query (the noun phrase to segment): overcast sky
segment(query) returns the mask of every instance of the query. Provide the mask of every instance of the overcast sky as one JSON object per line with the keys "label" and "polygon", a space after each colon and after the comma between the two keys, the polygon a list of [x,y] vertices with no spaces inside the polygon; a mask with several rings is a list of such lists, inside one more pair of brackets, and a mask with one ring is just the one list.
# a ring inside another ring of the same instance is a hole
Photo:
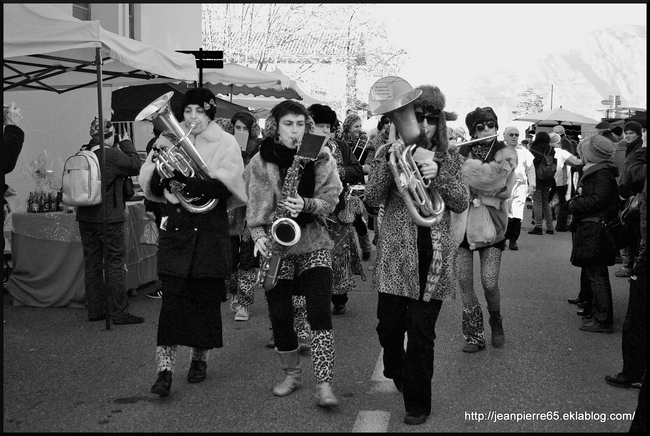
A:
{"label": "overcast sky", "polygon": [[475,74],[477,69],[504,67],[517,68],[530,60],[571,47],[584,35],[598,28],[619,25],[646,25],[647,4],[614,4],[605,4],[383,4],[389,11],[389,16],[394,17],[394,25],[386,29],[395,38],[403,38],[414,52],[421,54],[406,64],[400,74],[414,86],[432,81],[431,70],[435,71],[434,83],[450,92],[456,83],[466,74]]}

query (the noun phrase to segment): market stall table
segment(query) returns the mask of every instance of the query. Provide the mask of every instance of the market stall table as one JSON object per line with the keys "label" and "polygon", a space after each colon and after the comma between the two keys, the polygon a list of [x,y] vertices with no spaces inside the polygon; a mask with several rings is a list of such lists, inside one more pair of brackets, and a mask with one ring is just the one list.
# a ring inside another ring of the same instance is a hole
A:
{"label": "market stall table", "polygon": [[[83,251],[75,213],[52,212],[50,213],[12,213],[11,236],[11,244],[13,269],[6,287],[13,298],[13,305],[37,307],[85,307],[84,267]],[[139,244],[146,218],[146,212],[143,202],[128,202],[126,210],[126,265],[127,271],[125,280],[127,289],[133,289],[157,279],[157,246]]]}

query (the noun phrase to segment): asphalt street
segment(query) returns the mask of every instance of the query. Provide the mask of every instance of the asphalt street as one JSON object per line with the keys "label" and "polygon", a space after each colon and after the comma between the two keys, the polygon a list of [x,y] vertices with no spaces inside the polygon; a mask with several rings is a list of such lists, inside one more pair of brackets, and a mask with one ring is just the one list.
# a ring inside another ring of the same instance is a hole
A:
{"label": "asphalt street", "polygon": [[[141,287],[131,299],[131,312],[145,317],[144,325],[114,325],[107,331],[103,322],[88,322],[85,309],[16,307],[6,293],[4,298],[3,432],[438,432],[628,432],[639,391],[614,388],[604,382],[605,374],[615,374],[622,369],[621,330],[627,304],[629,282],[612,274],[620,265],[610,267],[614,306],[615,331],[612,335],[579,331],[581,320],[567,300],[578,296],[579,269],[570,265],[571,233],[538,236],[528,235],[531,211],[527,210],[518,251],[504,251],[500,277],[501,303],[507,344],[501,349],[487,348],[475,354],[462,353],[461,298],[444,302],[437,324],[432,414],[424,425],[408,426],[403,423],[405,413],[401,394],[382,376],[381,351],[376,332],[376,295],[371,286],[371,266],[377,253],[365,264],[368,281],[358,281],[344,315],[334,317],[336,356],[334,391],[342,405],[331,412],[314,405],[315,384],[309,358],[303,359],[304,386],[288,397],[276,398],[270,388],[284,378],[276,354],[265,346],[269,336],[267,312],[261,288],[257,291],[249,322],[235,322],[227,303],[222,305],[225,347],[211,351],[206,381],[199,384],[188,384],[189,349],[181,346],[170,396],[162,398],[148,392],[156,377],[155,354],[157,320],[161,301],[145,297],[151,287]],[[475,255],[475,287],[484,311],[488,338],[487,311],[478,275],[478,255]]]}

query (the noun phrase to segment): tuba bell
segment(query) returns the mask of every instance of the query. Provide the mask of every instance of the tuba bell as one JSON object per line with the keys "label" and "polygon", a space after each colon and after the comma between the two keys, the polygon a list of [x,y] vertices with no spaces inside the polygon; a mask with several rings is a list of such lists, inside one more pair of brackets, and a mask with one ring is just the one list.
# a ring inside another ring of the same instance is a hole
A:
{"label": "tuba bell", "polygon": [[[383,114],[390,118],[405,145],[396,146],[395,151],[391,153],[389,160],[389,166],[394,178],[399,193],[404,201],[408,211],[416,225],[426,227],[431,227],[435,225],[441,220],[445,207],[444,201],[437,191],[430,186],[430,182],[424,182],[412,153],[417,147],[416,141],[420,134],[420,129],[415,117],[414,102],[421,94],[422,90],[411,90],[386,102],[374,110],[374,114]],[[420,149],[422,154],[432,154],[432,152]]]}
{"label": "tuba bell", "polygon": [[[170,101],[174,92],[170,91],[152,102],[137,115],[134,121],[141,121],[148,120],[165,130],[169,131],[177,138],[173,141],[174,147],[167,149],[154,148],[157,157],[156,168],[162,178],[172,178],[174,170],[177,170],[187,177],[196,177],[206,180],[211,179],[207,166],[188,137],[195,125],[193,123],[189,131],[185,133],[171,110]],[[195,198],[186,197],[180,192],[176,192],[175,195],[184,208],[193,213],[204,213],[214,208],[219,203],[217,199],[204,200],[199,197]]]}

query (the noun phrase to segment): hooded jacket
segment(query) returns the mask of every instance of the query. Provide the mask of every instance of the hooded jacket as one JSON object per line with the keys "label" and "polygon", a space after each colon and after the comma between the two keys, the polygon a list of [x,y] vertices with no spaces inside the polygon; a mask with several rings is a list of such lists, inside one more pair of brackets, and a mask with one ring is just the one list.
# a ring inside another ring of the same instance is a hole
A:
{"label": "hooded jacket", "polygon": [[[573,217],[570,230],[574,233],[574,238],[571,259],[572,264],[579,267],[600,265],[605,266],[614,265],[616,252],[606,250],[598,236],[599,232],[580,232],[579,226],[594,228],[600,225],[598,221],[602,220],[608,224],[618,219],[618,210],[619,196],[616,181],[618,174],[618,168],[614,162],[603,162],[595,164],[584,171],[577,188],[580,194],[569,201],[567,207]],[[597,257],[588,264],[584,264],[576,261],[575,256],[576,250],[583,250],[587,252],[598,253]],[[580,238],[576,237],[576,233],[580,233]]]}

